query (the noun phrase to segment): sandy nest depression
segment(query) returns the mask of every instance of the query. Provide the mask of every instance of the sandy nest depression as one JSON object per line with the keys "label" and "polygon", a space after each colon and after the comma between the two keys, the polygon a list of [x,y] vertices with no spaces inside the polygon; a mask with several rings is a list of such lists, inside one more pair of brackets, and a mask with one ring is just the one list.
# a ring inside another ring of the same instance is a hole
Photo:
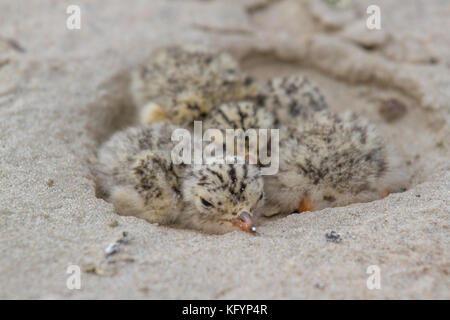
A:
{"label": "sandy nest depression", "polygon": [[[0,4],[0,221],[0,298],[290,298],[450,298],[449,184],[450,176],[450,67],[449,52],[450,5],[447,0],[419,1],[407,8],[393,1],[354,1],[345,9],[332,8],[321,1],[267,0],[227,1],[134,1],[132,7],[124,1],[81,1],[82,29],[74,31],[65,29],[67,3],[54,1],[14,2],[2,0]],[[240,60],[243,68],[260,79],[275,75],[303,73],[320,85],[331,107],[339,111],[350,109],[371,119],[406,159],[411,178],[409,190],[378,201],[266,220],[257,237],[240,232],[217,236],[153,225],[133,217],[117,216],[112,205],[96,197],[94,178],[89,169],[89,164],[99,145],[113,132],[131,123],[134,113],[127,90],[127,71],[145,58],[158,46],[188,42],[200,43],[227,50]],[[370,4],[379,4],[383,13],[383,29],[374,34],[364,28],[365,8]],[[397,121],[387,122],[378,111],[383,100],[399,100],[407,109]],[[112,259],[112,263],[105,263],[105,249],[125,231],[130,239]],[[80,290],[69,290],[66,285],[68,265],[79,265],[82,270]],[[366,269],[371,265],[379,266],[381,273],[381,290],[368,290]],[[327,241],[325,234],[336,231],[343,240],[338,243]]]}

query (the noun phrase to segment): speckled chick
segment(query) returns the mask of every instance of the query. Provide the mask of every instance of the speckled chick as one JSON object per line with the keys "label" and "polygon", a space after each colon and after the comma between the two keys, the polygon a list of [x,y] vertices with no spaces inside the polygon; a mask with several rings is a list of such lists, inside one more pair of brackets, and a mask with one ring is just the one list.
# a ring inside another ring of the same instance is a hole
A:
{"label": "speckled chick", "polygon": [[265,176],[265,183],[266,205],[263,210],[264,215],[268,216],[279,213],[288,213],[319,210],[328,207],[342,206],[358,202],[366,202],[382,198],[390,192],[396,192],[404,188],[407,180],[402,170],[402,165],[400,160],[393,151],[388,148],[374,126],[350,112],[339,115],[328,110],[323,110],[308,115],[305,120],[295,128],[291,130],[289,136],[280,144],[280,165],[278,174],[270,176]]}
{"label": "speckled chick", "polygon": [[307,77],[299,75],[288,75],[290,76],[278,77],[269,79],[263,88],[262,93],[259,97],[259,103],[266,109],[274,115],[275,125],[280,127],[289,126],[294,127],[312,112],[328,109],[328,106],[323,95],[317,86],[310,81]]}
{"label": "speckled chick", "polygon": [[224,102],[255,98],[260,91],[253,79],[239,70],[238,63],[227,53],[217,52],[200,47],[192,46],[175,46],[157,50],[148,61],[132,73],[131,88],[131,93],[135,103],[139,110],[139,123],[146,124],[162,121],[184,126],[192,125],[192,120],[203,120],[212,109]]}
{"label": "speckled chick", "polygon": [[255,232],[253,213],[263,204],[263,179],[258,168],[248,164],[224,164],[216,163],[201,165],[174,164],[171,159],[171,152],[174,146],[170,136],[177,127],[162,123],[132,128],[114,134],[99,150],[96,171],[99,185],[116,208],[119,214],[136,216],[152,223],[173,224],[210,233],[220,234],[238,229],[250,232]]}

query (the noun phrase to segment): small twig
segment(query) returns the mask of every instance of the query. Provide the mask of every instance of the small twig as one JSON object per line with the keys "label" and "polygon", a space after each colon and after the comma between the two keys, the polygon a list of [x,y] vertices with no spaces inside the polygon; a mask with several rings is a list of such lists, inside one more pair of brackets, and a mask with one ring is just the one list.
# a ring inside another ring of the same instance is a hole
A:
{"label": "small twig", "polygon": [[24,47],[16,40],[11,38],[1,37],[0,36],[0,40],[1,40],[7,44],[12,48],[17,51],[21,53],[25,53],[26,51]]}

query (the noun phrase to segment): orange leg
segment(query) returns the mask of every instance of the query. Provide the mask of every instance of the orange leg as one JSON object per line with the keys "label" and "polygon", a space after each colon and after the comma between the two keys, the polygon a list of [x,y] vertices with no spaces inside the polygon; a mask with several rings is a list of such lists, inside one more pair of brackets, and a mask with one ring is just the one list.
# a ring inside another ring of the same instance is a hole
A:
{"label": "orange leg", "polygon": [[298,210],[298,212],[314,211],[314,207],[311,201],[308,197],[304,197],[301,201]]}
{"label": "orange leg", "polygon": [[381,193],[381,198],[385,198],[385,197],[389,196],[390,192],[386,189]]}

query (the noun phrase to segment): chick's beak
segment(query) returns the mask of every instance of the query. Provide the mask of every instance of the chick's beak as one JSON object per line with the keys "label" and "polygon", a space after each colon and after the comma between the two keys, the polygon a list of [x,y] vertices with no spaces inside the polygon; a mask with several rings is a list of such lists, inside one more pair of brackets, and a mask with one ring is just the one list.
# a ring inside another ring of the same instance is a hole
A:
{"label": "chick's beak", "polygon": [[256,228],[251,218],[249,213],[246,211],[242,211],[237,218],[233,220],[233,225],[244,231],[253,233],[256,232]]}

